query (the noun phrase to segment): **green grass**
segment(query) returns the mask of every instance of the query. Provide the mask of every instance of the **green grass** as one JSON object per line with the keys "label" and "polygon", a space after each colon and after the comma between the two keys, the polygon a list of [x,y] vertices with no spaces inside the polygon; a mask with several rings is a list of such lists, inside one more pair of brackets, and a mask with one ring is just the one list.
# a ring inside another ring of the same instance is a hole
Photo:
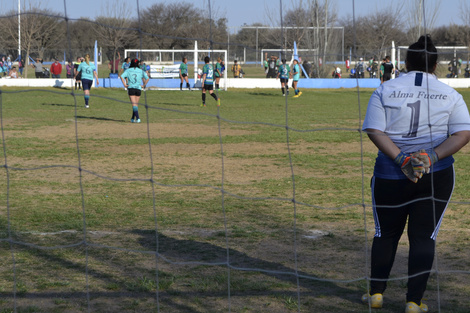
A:
{"label": "green grass", "polygon": [[[365,135],[358,132],[372,90],[361,90],[358,95],[356,90],[305,90],[299,99],[281,97],[279,90],[247,89],[219,92],[223,102],[219,110],[211,97],[205,109],[200,107],[201,92],[147,91],[140,100],[141,124],[130,124],[131,108],[125,91],[116,89],[93,89],[89,109],[84,109],[82,94],[65,89],[39,89],[3,88],[0,97],[4,149],[0,185],[0,312],[22,312],[86,312],[89,305],[92,312],[156,312],[158,306],[161,312],[227,312],[229,287],[231,312],[369,312],[358,300],[365,289],[365,246],[369,246],[374,232],[369,187],[376,151]],[[468,209],[465,203],[469,198],[470,149],[466,147],[456,155],[457,185],[438,240],[439,270],[469,270]],[[445,274],[439,277],[442,311],[465,312],[468,308],[468,276]],[[391,281],[384,313],[402,310],[406,281]],[[399,249],[394,277],[406,277],[407,242],[405,237]],[[437,281],[433,275],[426,296],[432,309],[437,311]],[[297,299],[296,269],[299,275],[300,304]],[[470,104],[470,90],[460,90],[466,100]],[[324,235],[311,239],[318,230]],[[12,298],[16,281],[16,303]],[[365,244],[364,225],[369,239]]]}

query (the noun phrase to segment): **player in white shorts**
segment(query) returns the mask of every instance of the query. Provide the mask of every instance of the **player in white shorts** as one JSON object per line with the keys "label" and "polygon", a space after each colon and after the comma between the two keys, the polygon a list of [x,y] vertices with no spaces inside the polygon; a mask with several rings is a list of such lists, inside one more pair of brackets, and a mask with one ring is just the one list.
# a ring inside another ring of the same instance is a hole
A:
{"label": "player in white shorts", "polygon": [[438,81],[434,74],[437,64],[437,51],[429,36],[421,36],[419,40],[408,48],[406,59],[407,74],[383,83],[370,98],[363,126],[369,137],[379,150],[371,183],[375,234],[372,246],[370,291],[361,299],[375,308],[382,308],[383,300],[382,294],[385,290],[400,238],[408,219],[408,235],[410,247],[408,269],[408,291],[406,297],[406,312],[428,312],[427,306],[421,302],[433,262],[435,250],[435,240],[446,208],[451,196],[454,185],[453,155],[470,141],[470,116],[466,105],[461,95],[452,88]]}

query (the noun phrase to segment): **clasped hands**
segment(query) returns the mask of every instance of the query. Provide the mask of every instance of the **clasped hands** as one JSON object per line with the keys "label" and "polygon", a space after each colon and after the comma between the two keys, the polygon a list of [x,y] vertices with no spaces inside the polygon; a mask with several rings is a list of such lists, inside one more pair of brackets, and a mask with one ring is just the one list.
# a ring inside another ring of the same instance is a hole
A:
{"label": "clasped hands", "polygon": [[428,154],[425,150],[421,150],[410,154],[406,154],[401,151],[394,160],[395,163],[400,166],[402,171],[408,179],[415,183],[425,174],[429,173],[432,165],[438,161],[438,157],[434,150]]}

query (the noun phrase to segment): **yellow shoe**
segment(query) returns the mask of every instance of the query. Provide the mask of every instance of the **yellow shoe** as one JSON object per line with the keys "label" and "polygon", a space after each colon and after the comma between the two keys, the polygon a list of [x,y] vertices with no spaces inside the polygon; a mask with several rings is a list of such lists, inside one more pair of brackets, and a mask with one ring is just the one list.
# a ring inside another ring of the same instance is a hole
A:
{"label": "yellow shoe", "polygon": [[201,107],[205,107],[206,106],[204,102],[203,104],[202,102]]}
{"label": "yellow shoe", "polygon": [[405,313],[417,313],[428,312],[428,306],[425,304],[421,302],[422,303],[418,306],[415,302],[407,302],[406,306]]}
{"label": "yellow shoe", "polygon": [[298,95],[293,96],[293,98],[297,98],[301,95],[298,94]]}
{"label": "yellow shoe", "polygon": [[370,295],[367,293],[368,294],[364,294],[361,299],[363,303],[368,305],[369,303],[369,298],[370,300],[370,304],[371,308],[382,308],[383,304],[383,295],[379,293],[373,294],[375,295]]}
{"label": "yellow shoe", "polygon": [[220,106],[220,98],[218,98],[217,102],[217,106]]}
{"label": "yellow shoe", "polygon": [[299,90],[298,96],[301,96],[302,94],[301,90],[300,92]]}

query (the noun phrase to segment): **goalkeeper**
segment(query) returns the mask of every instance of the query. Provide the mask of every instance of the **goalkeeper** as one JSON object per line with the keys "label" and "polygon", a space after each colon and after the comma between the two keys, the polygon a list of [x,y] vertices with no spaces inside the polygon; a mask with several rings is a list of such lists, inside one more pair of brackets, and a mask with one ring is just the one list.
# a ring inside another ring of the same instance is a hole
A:
{"label": "goalkeeper", "polygon": [[408,220],[409,255],[408,270],[408,278],[405,313],[428,312],[428,306],[421,302],[432,266],[435,252],[435,241],[447,206],[450,200],[454,185],[453,155],[470,141],[470,116],[462,96],[450,87],[440,82],[433,74],[437,65],[437,51],[429,36],[421,36],[418,41],[410,46],[406,55],[406,65],[408,73],[390,81],[385,82],[374,92],[369,101],[363,129],[379,150],[371,183],[375,231],[371,254],[371,275],[370,290],[361,299],[375,309],[383,306],[383,296],[394,260],[400,238]]}

